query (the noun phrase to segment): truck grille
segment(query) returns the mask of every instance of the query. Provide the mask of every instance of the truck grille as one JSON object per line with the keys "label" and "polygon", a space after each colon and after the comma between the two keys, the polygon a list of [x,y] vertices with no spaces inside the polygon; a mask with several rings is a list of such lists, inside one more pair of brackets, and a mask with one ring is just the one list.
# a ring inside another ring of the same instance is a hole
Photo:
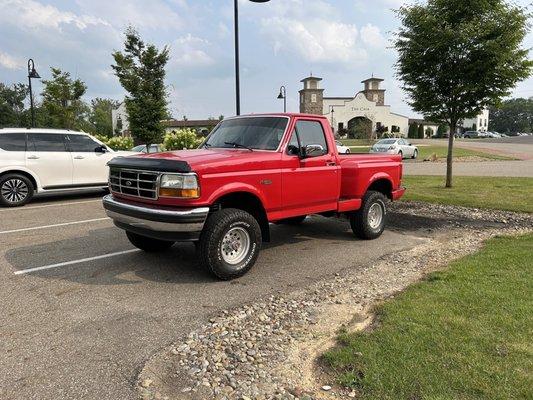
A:
{"label": "truck grille", "polygon": [[113,192],[119,193],[130,196],[151,199],[157,199],[157,181],[159,174],[154,172],[138,170],[129,170],[117,168],[110,168],[109,184],[110,190]]}

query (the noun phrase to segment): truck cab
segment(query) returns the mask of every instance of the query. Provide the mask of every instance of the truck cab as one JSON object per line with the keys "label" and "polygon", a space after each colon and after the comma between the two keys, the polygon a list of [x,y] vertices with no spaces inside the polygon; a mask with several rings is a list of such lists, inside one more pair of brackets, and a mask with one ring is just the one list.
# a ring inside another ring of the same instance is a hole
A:
{"label": "truck cab", "polygon": [[124,229],[132,244],[146,251],[159,251],[167,249],[177,241],[195,241],[201,263],[220,279],[230,279],[243,275],[253,266],[259,255],[262,242],[270,240],[270,223],[301,224],[309,214],[348,217],[355,235],[363,239],[373,239],[380,236],[385,227],[387,202],[398,199],[405,192],[401,186],[402,166],[401,157],[396,155],[338,154],[334,136],[326,118],[322,116],[283,113],[240,116],[226,119],[219,123],[198,149],[168,152],[112,159],[109,163],[110,171],[109,182],[110,194],[103,199],[104,208],[118,227]]}

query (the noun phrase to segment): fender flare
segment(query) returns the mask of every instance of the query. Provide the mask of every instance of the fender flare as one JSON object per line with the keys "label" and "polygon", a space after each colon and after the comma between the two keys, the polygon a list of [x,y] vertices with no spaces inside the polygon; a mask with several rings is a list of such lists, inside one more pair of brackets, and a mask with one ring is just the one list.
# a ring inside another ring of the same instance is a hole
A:
{"label": "fender flare", "polygon": [[40,180],[36,174],[35,174],[30,170],[23,166],[13,166],[15,167],[10,167],[0,168],[0,175],[3,175],[9,173],[14,173],[21,172],[29,175],[32,177],[36,184],[36,189],[35,187],[36,192],[38,192],[42,191],[42,186]]}

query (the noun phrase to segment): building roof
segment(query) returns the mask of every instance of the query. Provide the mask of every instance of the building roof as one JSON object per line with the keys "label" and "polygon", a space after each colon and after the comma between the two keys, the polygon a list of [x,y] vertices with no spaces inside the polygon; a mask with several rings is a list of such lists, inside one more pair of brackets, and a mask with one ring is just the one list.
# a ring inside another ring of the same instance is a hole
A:
{"label": "building roof", "polygon": [[172,128],[174,127],[178,128],[197,127],[215,126],[219,122],[218,118],[217,120],[210,119],[212,120],[177,120],[174,119],[162,121],[163,126],[168,128]]}
{"label": "building roof", "polygon": [[381,78],[370,77],[372,78],[369,78],[365,80],[361,81],[361,83],[364,83],[372,81],[376,81],[380,82],[385,80]]}
{"label": "building roof", "polygon": [[315,81],[320,81],[323,79],[318,77],[308,76],[310,77],[307,77],[301,80],[300,82],[304,82],[312,80]]}

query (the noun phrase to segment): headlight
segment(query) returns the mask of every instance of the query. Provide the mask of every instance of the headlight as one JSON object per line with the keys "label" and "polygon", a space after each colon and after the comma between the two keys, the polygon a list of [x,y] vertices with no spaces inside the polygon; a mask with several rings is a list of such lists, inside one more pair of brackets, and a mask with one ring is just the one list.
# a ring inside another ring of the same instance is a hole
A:
{"label": "headlight", "polygon": [[200,197],[200,190],[196,174],[164,174],[160,176],[159,192],[159,196],[162,197],[187,198],[196,198]]}

